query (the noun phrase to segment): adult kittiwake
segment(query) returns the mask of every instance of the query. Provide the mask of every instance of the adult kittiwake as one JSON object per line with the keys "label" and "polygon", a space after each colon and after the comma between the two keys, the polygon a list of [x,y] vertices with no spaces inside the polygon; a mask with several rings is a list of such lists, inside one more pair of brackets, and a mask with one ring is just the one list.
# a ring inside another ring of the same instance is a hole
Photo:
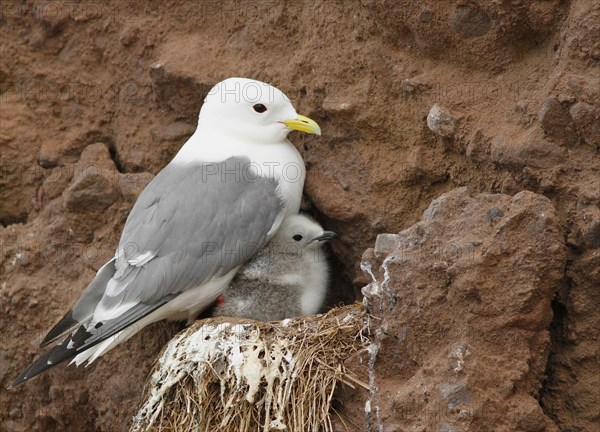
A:
{"label": "adult kittiwake", "polygon": [[322,248],[326,241],[333,238],[337,235],[330,231],[326,231],[317,223],[304,215],[293,215],[285,218],[280,229],[270,242],[253,259],[240,269],[228,287],[218,299],[212,316],[226,316],[248,318],[263,321],[271,321],[318,313],[323,306],[329,277],[329,266]]}
{"label": "adult kittiwake", "polygon": [[305,176],[305,166],[300,154],[286,137],[291,130],[321,135],[316,122],[297,113],[287,97],[278,89],[265,83],[248,79],[230,78],[214,86],[207,96],[201,109],[196,130],[170,163],[149,183],[138,198],[127,219],[114,257],[101,268],[71,310],[50,331],[42,342],[43,347],[65,336],[64,340],[38,359],[13,382],[13,387],[70,358],[78,365],[85,361],[90,363],[152,322],[164,319],[190,319],[211,304],[228,285],[241,265],[257,253],[277,232],[285,216],[298,214]]}

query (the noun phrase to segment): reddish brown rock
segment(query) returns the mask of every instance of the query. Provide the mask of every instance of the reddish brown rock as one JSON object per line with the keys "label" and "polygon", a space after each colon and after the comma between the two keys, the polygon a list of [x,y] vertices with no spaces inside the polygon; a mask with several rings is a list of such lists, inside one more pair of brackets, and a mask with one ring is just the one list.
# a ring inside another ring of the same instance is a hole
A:
{"label": "reddish brown rock", "polygon": [[576,213],[572,219],[572,223],[568,229],[568,243],[579,250],[600,248],[600,209],[595,205],[591,205],[582,208]]}
{"label": "reddish brown rock", "polygon": [[449,21],[451,26],[461,37],[466,39],[481,36],[491,30],[493,24],[491,19],[485,12],[474,5],[467,5],[463,4],[456,7],[449,17]]}
{"label": "reddish brown rock", "polygon": [[35,209],[35,200],[36,190],[43,181],[43,169],[39,167],[35,161],[35,155],[42,141],[40,131],[26,126],[33,122],[35,117],[29,108],[14,96],[6,95],[0,95],[0,142],[0,222],[4,225],[26,221],[29,213]]}
{"label": "reddish brown rock", "polygon": [[492,141],[490,149],[490,159],[497,164],[515,168],[520,168],[528,166],[536,168],[550,168],[561,163],[567,154],[566,150],[551,142],[549,142],[542,137],[540,131],[536,129],[531,129],[514,137],[502,135],[498,136]]}
{"label": "reddish brown rock", "polygon": [[138,26],[134,24],[131,24],[125,27],[124,27],[119,36],[119,41],[123,46],[127,47],[138,41],[140,30]]}
{"label": "reddish brown rock", "polygon": [[420,93],[427,90],[431,88],[431,83],[427,76],[419,75],[414,77],[401,80],[401,86],[404,92],[408,94],[413,95]]}
{"label": "reddish brown rock", "polygon": [[187,123],[181,122],[174,122],[163,129],[160,134],[160,139],[166,141],[173,141],[178,143],[185,142],[194,132],[196,128],[195,126]]}
{"label": "reddish brown rock", "polygon": [[334,219],[342,221],[349,221],[364,218],[360,203],[355,199],[349,191],[345,191],[342,185],[341,185],[332,178],[320,173],[313,173],[307,180],[305,187],[307,192],[312,199],[314,204],[328,217]]}
{"label": "reddish brown rock", "polygon": [[84,150],[79,161],[76,166],[73,180],[71,184],[63,193],[65,208],[70,211],[80,213],[99,211],[103,210],[115,202],[120,196],[120,189],[118,185],[118,173],[106,147],[103,143],[97,143],[89,146]]}
{"label": "reddish brown rock", "polygon": [[595,148],[600,149],[600,109],[584,102],[578,102],[571,106],[569,112],[574,122],[581,137],[585,143]]}
{"label": "reddish brown rock", "polygon": [[561,285],[566,258],[558,215],[548,198],[526,191],[513,196],[469,193],[465,187],[445,194],[431,203],[420,222],[396,235],[388,234],[378,236],[375,248],[375,259],[362,265],[375,276],[373,282],[363,289],[369,309],[376,318],[374,322],[375,344],[379,344],[374,365],[374,392],[369,400],[374,430],[386,430],[388,424],[402,430],[493,430],[558,431],[553,421],[544,414],[539,402],[550,344],[548,328],[553,316],[551,302]]}
{"label": "reddish brown rock", "polygon": [[149,70],[149,74],[157,101],[164,107],[174,111],[179,117],[183,117],[195,124],[195,118],[201,102],[214,83],[200,84],[188,74],[180,73],[177,69],[175,65],[160,63],[154,63]]}
{"label": "reddish brown rock", "polygon": [[75,164],[70,164],[59,167],[51,168],[46,171],[44,181],[41,187],[42,199],[44,201],[52,200],[62,194],[62,193],[67,187],[72,179],[75,168]]}
{"label": "reddish brown rock", "polygon": [[568,110],[554,97],[549,97],[544,102],[538,114],[539,120],[547,136],[552,140],[554,140],[563,145],[575,145],[578,139],[575,130],[575,126]]}
{"label": "reddish brown rock", "polygon": [[[376,234],[399,232],[416,223],[433,200],[456,187],[468,185],[473,191],[514,194],[526,190],[547,196],[554,204],[569,251],[562,291],[554,301],[547,378],[542,389],[543,416],[536,399],[517,390],[510,409],[506,421],[522,431],[556,425],[562,430],[590,430],[598,421],[597,344],[597,210],[600,203],[600,184],[597,130],[600,95],[598,68],[600,3],[582,0],[481,1],[375,0],[360,2],[296,2],[248,4],[210,2],[208,9],[186,0],[168,2],[116,2],[109,5],[66,2],[2,2],[0,33],[0,277],[0,385],[5,385],[35,356],[40,336],[70,307],[97,269],[113,254],[126,216],[142,186],[172,159],[195,124],[203,96],[211,84],[230,76],[246,76],[271,82],[288,94],[299,112],[315,118],[324,130],[321,137],[289,135],[308,164],[304,208],[341,236],[332,243],[334,302],[361,298],[360,290],[368,281],[359,267],[364,250],[374,247]],[[146,330],[87,369],[58,368],[22,387],[1,393],[0,430],[125,432],[153,357],[175,329],[158,326]],[[107,201],[99,208],[81,213],[66,211],[62,194],[73,182],[74,169],[84,149],[97,142],[105,143],[119,172],[100,190]],[[381,391],[398,396],[396,403],[371,413],[375,429],[377,414],[389,418],[386,429],[405,430],[403,421],[391,418],[394,410],[407,418],[420,419],[425,404],[432,419],[440,410],[428,404],[432,394],[458,403],[467,390],[457,381],[425,389],[400,386],[394,377],[378,381]],[[548,97],[554,97],[572,120],[577,140],[564,143],[544,131],[536,115]],[[453,140],[440,140],[427,128],[426,117],[434,103],[460,114],[460,127]],[[449,352],[438,352],[444,341],[433,338],[418,351],[439,353],[430,364],[452,368],[481,354],[460,343]],[[484,407],[492,413],[509,406],[497,391],[510,392],[511,384],[490,389]],[[440,298],[439,280],[423,281],[415,271],[405,277],[416,280],[425,298]],[[532,339],[530,334],[518,333],[514,339],[499,341],[514,353]],[[383,350],[379,362],[412,364],[412,360]],[[500,224],[507,210],[496,205],[489,208],[488,223]],[[62,8],[63,15],[39,17],[36,10]],[[522,358],[541,359],[535,346],[518,354]],[[486,360],[493,364],[501,350],[486,346]],[[342,414],[365,411],[346,400]],[[448,260],[460,252],[451,247],[437,253]],[[415,376],[414,382],[437,373],[435,367]],[[497,261],[512,252],[497,244]],[[540,367],[522,364],[523,377]],[[482,317],[499,312],[481,307]],[[513,326],[526,325],[529,316]],[[464,301],[471,306],[473,294]]]}
{"label": "reddish brown rock", "polygon": [[574,256],[574,261],[567,269],[566,286],[561,289],[554,305],[556,319],[553,325],[553,344],[548,364],[548,382],[543,394],[542,402],[545,410],[551,413],[559,425],[569,425],[570,430],[592,431],[597,427],[600,416],[600,397],[597,390],[600,385],[600,354],[598,350],[598,328],[600,328],[600,316],[597,312],[600,308],[600,251],[597,247]]}

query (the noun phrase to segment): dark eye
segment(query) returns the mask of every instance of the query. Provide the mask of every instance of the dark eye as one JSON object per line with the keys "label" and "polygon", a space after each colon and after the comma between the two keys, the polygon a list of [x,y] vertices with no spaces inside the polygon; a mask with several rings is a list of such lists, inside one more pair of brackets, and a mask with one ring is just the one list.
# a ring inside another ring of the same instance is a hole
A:
{"label": "dark eye", "polygon": [[301,241],[303,238],[303,236],[299,234],[297,234],[293,236],[293,240],[297,241]]}
{"label": "dark eye", "polygon": [[263,113],[267,111],[267,107],[263,104],[255,104],[254,106],[253,104],[253,109],[258,113]]}

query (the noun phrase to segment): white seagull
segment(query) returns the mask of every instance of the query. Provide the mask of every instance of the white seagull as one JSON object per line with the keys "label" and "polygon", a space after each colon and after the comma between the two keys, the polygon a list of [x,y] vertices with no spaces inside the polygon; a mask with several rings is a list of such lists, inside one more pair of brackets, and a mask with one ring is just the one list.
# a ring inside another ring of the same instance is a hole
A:
{"label": "white seagull", "polygon": [[286,137],[292,129],[320,135],[320,129],[316,122],[297,113],[287,97],[278,89],[263,82],[240,78],[231,78],[217,84],[208,94],[201,109],[197,129],[174,158],[144,189],[129,214],[114,257],[101,268],[73,307],[47,335],[40,346],[45,346],[66,335],[64,340],[38,359],[13,382],[15,386],[68,359],[78,365],[85,361],[90,363],[149,324],[164,319],[191,319],[212,303],[228,285],[240,267],[266,245],[278,230],[285,216],[298,214],[305,176],[305,166],[300,154]]}

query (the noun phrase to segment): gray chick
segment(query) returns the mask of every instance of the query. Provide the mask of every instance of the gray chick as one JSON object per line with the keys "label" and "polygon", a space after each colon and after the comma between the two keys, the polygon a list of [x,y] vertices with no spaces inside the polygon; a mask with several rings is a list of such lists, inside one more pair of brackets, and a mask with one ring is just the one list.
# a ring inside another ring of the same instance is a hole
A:
{"label": "gray chick", "polygon": [[316,222],[304,215],[296,215],[287,217],[274,237],[257,255],[238,272],[228,287],[218,299],[212,316],[226,316],[248,318],[263,321],[272,321],[318,313],[324,303],[329,277],[329,266],[322,248],[325,242],[335,237],[335,233],[325,230]]}

